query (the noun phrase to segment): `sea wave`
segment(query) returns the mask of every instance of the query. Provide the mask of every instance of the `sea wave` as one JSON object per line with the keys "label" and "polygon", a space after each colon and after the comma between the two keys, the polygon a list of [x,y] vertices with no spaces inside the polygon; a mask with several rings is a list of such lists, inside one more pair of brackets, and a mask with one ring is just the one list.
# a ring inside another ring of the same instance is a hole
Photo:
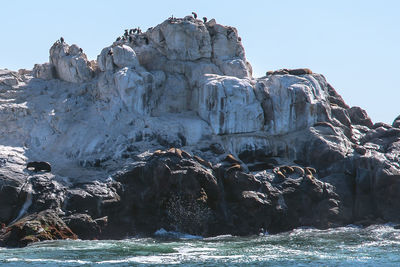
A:
{"label": "sea wave", "polygon": [[352,226],[323,230],[311,228],[301,228],[280,234],[244,237],[240,237],[228,235],[204,238],[161,229],[154,234],[154,238],[133,238],[122,240],[81,241],[66,240],[62,241],[49,241],[36,243],[25,248],[11,249],[0,249],[0,266],[79,266],[83,265],[96,266],[169,265],[202,266],[263,266],[267,265],[290,266],[314,266],[318,265],[329,266],[400,266],[400,230],[394,229],[393,225],[385,225],[376,225],[364,228]]}
{"label": "sea wave", "polygon": [[203,239],[203,237],[202,236],[192,235],[184,233],[173,231],[168,231],[163,228],[162,228],[158,230],[153,234],[157,237],[175,238],[180,239]]}

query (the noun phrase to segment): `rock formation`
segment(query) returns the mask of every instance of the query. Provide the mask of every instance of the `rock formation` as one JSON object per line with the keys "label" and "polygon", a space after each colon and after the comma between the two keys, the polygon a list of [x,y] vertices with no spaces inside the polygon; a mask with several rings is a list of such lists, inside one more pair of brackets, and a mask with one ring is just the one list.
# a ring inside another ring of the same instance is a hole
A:
{"label": "rock formation", "polygon": [[[35,241],[65,238],[121,238],[137,234],[151,234],[161,228],[206,236],[225,234],[244,235],[257,234],[261,228],[273,233],[304,226],[324,228],[354,223],[364,225],[380,222],[400,222],[398,194],[400,190],[400,119],[396,118],[392,125],[372,122],[365,111],[358,107],[349,107],[323,76],[305,69],[269,71],[265,77],[254,78],[236,29],[218,24],[212,19],[206,22],[188,16],[184,18],[170,18],[145,32],[131,31],[102,50],[96,61],[90,61],[78,46],[57,42],[51,47],[49,63],[36,64],[32,72],[0,70],[0,226],[0,246],[22,246]],[[31,171],[25,165],[32,161],[45,161],[51,163],[51,172]]]}

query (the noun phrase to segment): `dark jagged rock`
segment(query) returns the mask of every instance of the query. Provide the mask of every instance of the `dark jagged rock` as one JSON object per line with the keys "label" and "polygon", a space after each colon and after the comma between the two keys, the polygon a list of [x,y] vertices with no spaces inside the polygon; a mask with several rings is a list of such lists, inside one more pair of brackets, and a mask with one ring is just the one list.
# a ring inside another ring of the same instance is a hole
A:
{"label": "dark jagged rock", "polygon": [[[337,195],[333,193],[332,188],[312,177],[301,177],[296,180],[289,178],[281,184],[273,185],[268,182],[257,179],[254,175],[245,173],[239,170],[232,170],[227,166],[211,170],[202,165],[194,158],[183,159],[176,155],[164,153],[159,153],[147,162],[140,163],[131,170],[119,175],[116,180],[122,184],[121,201],[120,209],[114,217],[109,217],[109,224],[124,225],[130,234],[137,232],[151,233],[161,228],[181,231],[208,236],[226,233],[231,233],[239,235],[256,234],[261,227],[275,232],[290,229],[304,224],[312,226],[325,227],[337,224],[338,204]],[[192,216],[202,219],[189,222],[185,210]],[[177,217],[187,222],[177,226],[175,221]],[[304,214],[291,213],[295,211],[304,210]],[[301,217],[294,221],[292,217]],[[310,211],[310,207],[315,210],[319,212]],[[329,208],[325,213],[324,206]]]}
{"label": "dark jagged rock", "polygon": [[373,126],[373,124],[371,120],[365,110],[364,110],[359,107],[352,107],[348,110],[352,124],[367,126],[368,128],[372,128]]}
{"label": "dark jagged rock", "polygon": [[90,215],[86,214],[75,214],[65,217],[63,217],[63,220],[68,227],[78,236],[82,239],[98,239],[101,234],[101,228],[105,226],[103,225],[102,227],[98,225],[96,221],[92,219]]}
{"label": "dark jagged rock", "polygon": [[393,127],[396,128],[400,128],[400,116],[399,116],[397,117],[396,117],[392,124]]}
{"label": "dark jagged rock", "polygon": [[10,225],[0,230],[0,246],[15,247],[22,247],[34,242],[47,240],[68,239],[77,239],[77,237],[55,213],[53,210],[46,210],[39,213],[35,213],[25,217]]}

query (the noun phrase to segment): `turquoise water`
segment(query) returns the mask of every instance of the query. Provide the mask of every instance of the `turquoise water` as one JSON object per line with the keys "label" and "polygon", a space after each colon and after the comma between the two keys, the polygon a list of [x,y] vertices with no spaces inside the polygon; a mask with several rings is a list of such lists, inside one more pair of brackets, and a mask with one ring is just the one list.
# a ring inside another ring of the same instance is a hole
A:
{"label": "turquoise water", "polygon": [[400,266],[400,231],[394,229],[391,225],[369,226],[363,229],[351,226],[327,230],[305,229],[297,229],[293,231],[275,235],[244,237],[222,236],[211,238],[201,238],[193,236],[180,235],[164,236],[153,238],[134,238],[118,241],[54,241],[37,243],[22,249],[0,249],[0,266],[135,266],[164,265],[173,266],[177,265],[194,266],[378,266]]}

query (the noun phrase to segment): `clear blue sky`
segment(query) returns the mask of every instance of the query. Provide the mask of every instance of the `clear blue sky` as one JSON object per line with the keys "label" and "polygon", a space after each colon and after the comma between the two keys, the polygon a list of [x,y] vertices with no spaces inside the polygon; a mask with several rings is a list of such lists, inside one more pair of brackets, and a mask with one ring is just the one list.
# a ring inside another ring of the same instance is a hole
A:
{"label": "clear blue sky", "polygon": [[35,63],[48,62],[48,49],[62,35],[69,44],[75,43],[84,49],[90,59],[95,59],[102,49],[112,43],[125,29],[139,26],[144,30],[160,23],[171,15],[182,17],[196,11],[200,17],[215,18],[218,23],[237,27],[246,51],[247,58],[251,62],[255,76],[262,76],[268,70],[283,68],[307,67],[318,73],[322,73],[341,95],[350,106],[356,105],[366,109],[374,122],[380,121],[391,123],[396,116],[400,114],[400,86],[398,82],[400,62],[400,1],[344,1],[340,0],[332,1],[275,1],[229,1],[221,0],[181,1],[175,0],[153,1],[118,1],[88,0],[50,1],[46,0],[26,1],[1,1],[0,54],[0,67],[16,70],[22,68],[31,69]]}

